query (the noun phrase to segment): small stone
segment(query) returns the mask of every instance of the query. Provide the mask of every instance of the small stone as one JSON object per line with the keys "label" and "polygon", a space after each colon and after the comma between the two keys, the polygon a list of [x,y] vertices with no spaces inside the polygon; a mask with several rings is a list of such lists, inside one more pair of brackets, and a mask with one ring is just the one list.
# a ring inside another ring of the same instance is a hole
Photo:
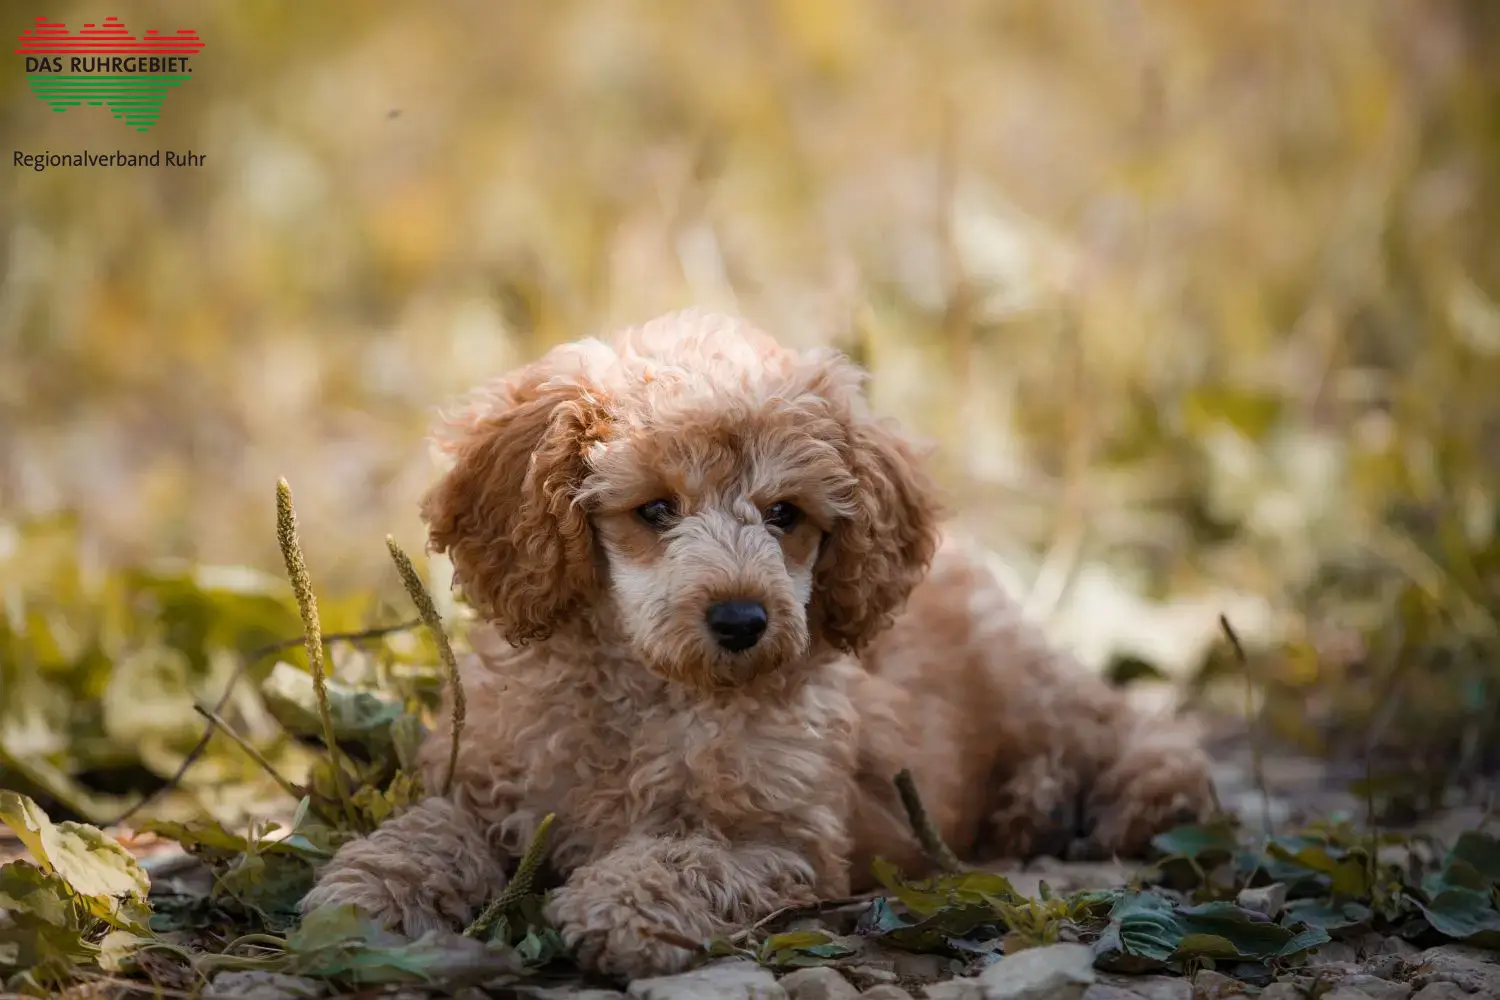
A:
{"label": "small stone", "polygon": [[736,959],[731,959],[713,963],[681,974],[637,980],[628,985],[627,994],[633,1000],[787,1000],[786,992],[770,973],[753,962]]}
{"label": "small stone", "polygon": [[979,979],[985,1000],[1082,1000],[1086,991],[1096,980],[1093,968],[1093,950],[1084,944],[1057,944],[1028,949],[1009,955],[985,969]]}
{"label": "small stone", "polygon": [[1455,983],[1467,992],[1500,997],[1500,965],[1495,964],[1495,953],[1462,945],[1450,944],[1427,949],[1408,961],[1407,969],[1412,972],[1411,981],[1414,987],[1421,989],[1433,983]]}
{"label": "small stone", "polygon": [[1340,984],[1321,994],[1319,1000],[1374,1000],[1374,998],[1363,990],[1357,987]]}
{"label": "small stone", "polygon": [[891,968],[900,980],[913,980],[921,982],[933,982],[951,974],[950,967],[951,960],[940,955],[913,952],[895,951],[891,954],[892,963]]}
{"label": "small stone", "polygon": [[1245,992],[1244,984],[1226,975],[1213,970],[1201,970],[1194,977],[1192,983],[1192,995],[1195,1000],[1223,1000],[1230,997],[1243,996]]}
{"label": "small stone", "polygon": [[1089,987],[1083,996],[1083,1000],[1141,1000],[1140,995],[1122,987],[1101,983],[1096,983]]}
{"label": "small stone", "polygon": [[1376,953],[1368,957],[1366,961],[1366,974],[1385,980],[1394,980],[1405,967],[1405,962],[1402,957],[1394,954],[1382,954]]}
{"label": "small stone", "polygon": [[1355,947],[1347,942],[1337,941],[1331,941],[1317,947],[1308,957],[1308,966],[1340,965],[1353,966],[1359,961],[1359,956]]}
{"label": "small stone", "polygon": [[[1141,1000],[1193,1000],[1193,988],[1189,980],[1167,976],[1139,975],[1126,976],[1118,975],[1101,976],[1101,983],[1128,994]],[[1094,993],[1085,993],[1085,1000],[1096,1000]]]}
{"label": "small stone", "polygon": [[850,979],[863,990],[876,985],[897,983],[899,977],[892,969],[874,965],[860,965],[850,967],[845,970]]}
{"label": "small stone", "polygon": [[1259,1000],[1305,1000],[1306,994],[1293,983],[1285,982],[1278,982],[1265,987],[1259,996]]}
{"label": "small stone", "polygon": [[1369,974],[1356,974],[1340,981],[1339,986],[1358,989],[1374,1000],[1409,1000],[1414,988],[1408,984],[1392,982]]}
{"label": "small stone", "polygon": [[1413,996],[1412,1000],[1468,1000],[1470,994],[1457,984],[1452,982],[1434,982],[1424,987]]}
{"label": "small stone", "polygon": [[221,972],[215,976],[204,995],[207,1000],[314,1000],[325,995],[325,984],[316,979],[268,972],[246,970]]}
{"label": "small stone", "polygon": [[1239,906],[1274,919],[1284,907],[1287,896],[1286,884],[1277,882],[1265,886],[1242,889],[1238,895],[1237,902]]}
{"label": "small stone", "polygon": [[1417,955],[1421,950],[1410,942],[1402,938],[1393,936],[1384,938],[1377,953],[1394,955],[1399,957],[1406,958]]}
{"label": "small stone", "polygon": [[523,987],[514,991],[530,1000],[626,1000],[626,994],[613,990],[595,988],[577,984],[567,984],[553,987]]}
{"label": "small stone", "polygon": [[882,984],[872,987],[860,994],[861,1000],[913,1000],[911,994],[901,987],[890,984]]}
{"label": "small stone", "polygon": [[943,982],[930,984],[925,987],[925,1000],[984,1000],[983,991],[977,979],[959,977]]}
{"label": "small stone", "polygon": [[799,969],[781,978],[780,984],[790,1000],[856,1000],[860,991],[851,984],[834,968],[824,966]]}

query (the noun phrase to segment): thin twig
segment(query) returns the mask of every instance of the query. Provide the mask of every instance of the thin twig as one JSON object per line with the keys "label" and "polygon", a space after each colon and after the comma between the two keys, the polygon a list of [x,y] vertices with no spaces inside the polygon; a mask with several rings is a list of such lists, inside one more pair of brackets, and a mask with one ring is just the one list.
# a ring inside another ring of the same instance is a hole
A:
{"label": "thin twig", "polygon": [[1260,743],[1260,729],[1254,706],[1254,686],[1246,651],[1226,615],[1221,613],[1218,620],[1222,630],[1230,644],[1245,681],[1246,697],[1246,719],[1250,743],[1252,780],[1261,796],[1262,834],[1268,836],[1272,833],[1272,822],[1270,796],[1264,773],[1263,750]]}
{"label": "thin twig", "polygon": [[[358,642],[371,640],[411,630],[422,624],[421,619],[410,619],[396,624],[374,627],[361,630],[326,634],[322,635],[322,645],[326,647],[338,642]],[[274,643],[260,648],[248,655],[251,661],[258,660],[270,654],[305,644],[305,638],[299,636]]]}
{"label": "thin twig", "polygon": [[212,722],[227,737],[238,746],[277,782],[284,791],[295,800],[300,800],[303,796],[303,792],[281,775],[263,754],[230,726],[213,710],[200,704],[195,704],[194,709],[201,715]]}
{"label": "thin twig", "polygon": [[913,830],[929,860],[941,871],[951,873],[969,871],[969,867],[959,860],[933,825],[922,803],[909,769],[902,769],[895,777],[894,781]]}
{"label": "thin twig", "polygon": [[[206,722],[204,731],[198,742],[186,755],[176,771],[163,784],[145,795],[122,813],[104,825],[108,827],[120,826],[146,806],[167,792],[177,787],[206,750],[218,725],[211,717]],[[266,645],[241,656],[240,660],[213,708],[214,715],[222,715],[238,682],[250,668],[266,657],[278,652],[304,644],[305,638],[300,636]],[[410,630],[421,624],[420,618],[393,625],[381,626],[357,631],[325,634],[322,638],[325,647],[336,642],[357,642],[375,639]]]}
{"label": "thin twig", "polygon": [[446,774],[442,788],[442,795],[449,796],[457,767],[461,737],[466,721],[466,697],[455,656],[441,618],[430,595],[418,575],[410,559],[389,534],[386,539],[388,549],[407,592],[416,606],[423,622],[432,633],[448,676],[449,687],[452,693],[451,726],[451,743]]}
{"label": "thin twig", "polygon": [[479,938],[487,934],[494,922],[512,908],[523,898],[533,891],[537,877],[547,854],[548,837],[556,814],[548,813],[542,820],[533,835],[515,873],[506,887],[464,931],[464,937]]}
{"label": "thin twig", "polygon": [[351,826],[359,827],[358,815],[349,796],[344,773],[339,761],[340,751],[337,741],[326,689],[326,676],[317,603],[298,538],[296,515],[289,483],[283,478],[277,482],[277,537],[304,626],[305,645],[312,673],[317,706],[329,755],[331,772],[343,810]]}
{"label": "thin twig", "polygon": [[881,893],[866,893],[855,896],[849,896],[823,900],[808,904],[797,904],[778,908],[744,929],[736,932],[727,939],[734,944],[742,943],[770,925],[784,919],[796,917],[810,916],[858,903],[868,902]]}

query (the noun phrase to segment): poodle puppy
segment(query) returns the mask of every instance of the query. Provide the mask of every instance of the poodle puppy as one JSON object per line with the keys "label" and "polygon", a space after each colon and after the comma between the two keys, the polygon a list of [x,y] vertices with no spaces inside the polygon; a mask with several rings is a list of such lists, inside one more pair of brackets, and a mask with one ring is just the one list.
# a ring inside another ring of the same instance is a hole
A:
{"label": "poodle puppy", "polygon": [[[958,854],[978,859],[1085,850],[1137,855],[1161,829],[1205,816],[1213,800],[1207,759],[1189,736],[1169,723],[1135,716],[1118,693],[1045,643],[978,560],[942,534],[934,493],[911,446],[867,409],[859,369],[834,351],[793,352],[742,320],[689,310],[601,339],[566,344],[482,390],[438,435],[453,466],[422,501],[432,549],[451,555],[456,582],[481,619],[462,676],[469,704],[452,795],[428,798],[336,852],[303,908],[350,903],[407,934],[460,926],[506,884],[507,871],[547,812],[557,816],[549,863],[566,880],[550,897],[548,915],[586,969],[629,978],[679,970],[694,956],[674,942],[711,939],[782,907],[867,889],[877,855],[916,875],[926,864],[891,779],[909,767],[936,828]],[[440,788],[451,745],[442,728],[422,748],[427,788]]]}

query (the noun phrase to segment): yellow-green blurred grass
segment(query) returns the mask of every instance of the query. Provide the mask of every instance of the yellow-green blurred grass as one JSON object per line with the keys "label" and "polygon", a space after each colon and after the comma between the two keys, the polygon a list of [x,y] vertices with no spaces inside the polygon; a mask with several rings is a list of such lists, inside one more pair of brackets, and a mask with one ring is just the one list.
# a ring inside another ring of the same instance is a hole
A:
{"label": "yellow-green blurred grass", "polygon": [[[1445,553],[1487,544],[1494,525],[1497,349],[1497,77],[1495,16],[1486,0],[1391,4],[1220,3],[886,2],[198,5],[160,0],[131,7],[131,24],[196,27],[208,42],[192,85],[169,99],[158,128],[141,138],[93,108],[52,115],[14,77],[4,95],[7,130],[28,150],[193,148],[211,155],[198,171],[10,171],[0,203],[7,277],[0,293],[0,513],[19,518],[67,506],[104,562],[130,564],[159,556],[275,568],[264,490],[282,474],[298,484],[299,508],[323,594],[394,593],[377,540],[421,549],[414,501],[433,474],[421,440],[432,406],[556,342],[693,302],[738,309],[796,343],[838,343],[872,365],[876,403],[939,441],[944,483],[971,528],[1045,566],[1064,591],[1082,563],[1105,563],[1150,600],[1215,586],[1265,596],[1274,612],[1296,618],[1306,587],[1330,567],[1369,557],[1399,577],[1387,515],[1397,499],[1442,516]],[[1435,572],[1483,605],[1488,583],[1439,558]],[[60,20],[88,15],[81,2],[48,9]]]}

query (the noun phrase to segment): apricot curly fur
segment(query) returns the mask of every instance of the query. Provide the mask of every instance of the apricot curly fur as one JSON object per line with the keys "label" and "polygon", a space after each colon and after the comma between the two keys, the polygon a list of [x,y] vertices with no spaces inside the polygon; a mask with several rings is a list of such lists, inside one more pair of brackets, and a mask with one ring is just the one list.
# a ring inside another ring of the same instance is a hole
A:
{"label": "apricot curly fur", "polygon": [[[1138,854],[1161,828],[1205,816],[1213,801],[1207,760],[1189,732],[1172,719],[1145,719],[1026,622],[971,545],[941,533],[937,502],[914,447],[868,412],[859,369],[836,352],[788,350],[743,320],[688,310],[600,339],[567,344],[479,392],[438,433],[453,466],[423,501],[432,548],[451,554],[458,583],[483,617],[461,669],[469,706],[451,798],[429,799],[336,853],[304,906],[352,903],[405,932],[461,926],[500,885],[545,815],[556,813],[549,862],[565,879],[547,912],[586,968],[625,978],[676,971],[694,958],[671,940],[704,939],[788,905],[871,887],[870,860],[881,855],[915,875],[927,865],[891,779],[908,767],[935,829],[964,859],[1069,851]],[[738,653],[717,642],[705,618],[708,607],[726,600],[756,601],[766,611],[765,633]],[[420,754],[430,788],[447,766],[451,736],[436,730]],[[636,511],[653,500],[669,500],[672,517],[649,524]]]}

